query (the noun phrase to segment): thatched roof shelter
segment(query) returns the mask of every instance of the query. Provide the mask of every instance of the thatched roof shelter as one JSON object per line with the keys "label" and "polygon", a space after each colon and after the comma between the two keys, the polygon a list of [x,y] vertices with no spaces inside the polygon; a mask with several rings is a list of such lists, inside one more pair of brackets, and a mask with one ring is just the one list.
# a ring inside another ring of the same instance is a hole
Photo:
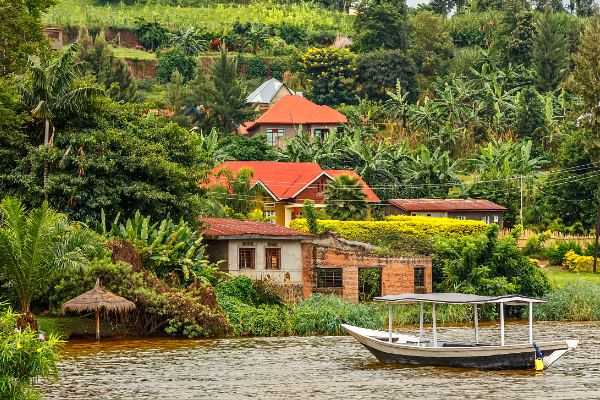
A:
{"label": "thatched roof shelter", "polygon": [[87,311],[94,311],[96,318],[96,337],[99,341],[99,311],[103,308],[109,311],[123,312],[131,310],[136,307],[134,303],[122,297],[109,292],[101,288],[99,282],[98,278],[93,289],[64,303],[61,308],[63,315],[67,309],[78,312]]}

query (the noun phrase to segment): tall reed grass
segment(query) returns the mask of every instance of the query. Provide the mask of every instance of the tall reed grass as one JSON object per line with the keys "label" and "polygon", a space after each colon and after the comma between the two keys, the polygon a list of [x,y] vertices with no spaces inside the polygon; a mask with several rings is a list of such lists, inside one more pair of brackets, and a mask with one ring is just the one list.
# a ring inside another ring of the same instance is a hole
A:
{"label": "tall reed grass", "polygon": [[534,307],[534,319],[538,320],[559,321],[587,321],[600,320],[600,285],[588,282],[578,278],[578,280],[559,285],[543,297],[550,302]]}

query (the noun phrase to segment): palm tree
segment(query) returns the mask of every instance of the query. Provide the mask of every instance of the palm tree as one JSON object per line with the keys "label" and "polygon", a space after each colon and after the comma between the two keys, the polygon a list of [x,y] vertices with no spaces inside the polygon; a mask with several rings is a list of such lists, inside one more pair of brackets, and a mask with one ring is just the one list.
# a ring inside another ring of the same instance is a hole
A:
{"label": "palm tree", "polygon": [[222,182],[211,187],[210,195],[218,200],[222,205],[231,208],[234,213],[238,213],[245,216],[257,209],[263,209],[264,203],[261,201],[263,197],[268,195],[267,191],[259,183],[251,184],[254,177],[254,173],[252,169],[248,167],[242,167],[236,173],[230,167],[220,169],[215,174],[215,179]]}
{"label": "palm tree", "polygon": [[0,276],[7,281],[20,301],[22,313],[26,314],[30,313],[30,303],[35,293],[42,284],[56,274],[69,269],[84,269],[88,262],[87,256],[98,252],[102,247],[102,238],[82,224],[72,224],[64,214],[57,213],[44,202],[40,208],[27,211],[20,201],[10,198],[5,198],[0,204]]}
{"label": "palm tree", "polygon": [[[25,105],[32,110],[32,117],[45,120],[45,128],[44,145],[46,149],[49,144],[49,128],[53,119],[64,118],[78,113],[93,102],[97,97],[104,95],[105,91],[100,88],[91,86],[80,86],[78,81],[80,77],[85,75],[85,63],[75,63],[74,59],[79,49],[79,43],[75,43],[57,58],[52,60],[42,60],[37,63],[30,59],[29,79],[26,85],[17,84],[17,89]],[[48,176],[48,162],[44,160],[44,189]]]}
{"label": "palm tree", "polygon": [[336,177],[329,183],[327,188],[324,192],[327,215],[332,219],[347,221],[357,221],[364,220],[367,215],[368,206],[365,200],[367,196],[363,191],[364,185],[359,182],[359,177],[353,177],[348,174],[343,174]]}
{"label": "palm tree", "polygon": [[178,33],[171,36],[171,40],[174,46],[182,49],[186,56],[195,55],[199,52],[203,50],[207,42],[207,41],[202,39],[202,32],[190,26],[191,27],[186,28],[180,27]]}

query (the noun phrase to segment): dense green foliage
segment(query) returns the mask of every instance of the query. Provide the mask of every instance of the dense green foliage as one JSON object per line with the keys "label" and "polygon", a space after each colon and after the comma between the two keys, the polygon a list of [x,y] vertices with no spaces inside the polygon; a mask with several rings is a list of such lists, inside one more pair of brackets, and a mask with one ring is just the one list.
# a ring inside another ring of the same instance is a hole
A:
{"label": "dense green foliage", "polygon": [[0,399],[23,400],[40,399],[42,393],[33,387],[33,381],[41,378],[54,381],[58,381],[58,371],[56,363],[62,343],[53,334],[48,335],[28,329],[22,330],[17,329],[17,319],[19,314],[14,313],[12,309],[4,304],[0,304]]}
{"label": "dense green foliage", "polygon": [[372,329],[379,329],[383,320],[375,308],[365,304],[355,304],[349,303],[334,295],[328,296],[316,294],[305,300],[290,306],[283,306],[279,304],[270,304],[262,302],[256,291],[250,278],[242,275],[219,284],[216,289],[218,299],[237,335],[277,336],[288,335],[339,335],[345,333],[340,324],[340,315],[350,324]]}
{"label": "dense green foliage", "polygon": [[191,57],[188,57],[180,47],[177,47],[170,50],[165,51],[160,54],[159,62],[157,68],[157,77],[163,82],[168,82],[171,78],[172,74],[176,70],[182,75],[184,83],[190,80],[194,77],[195,60]]}
{"label": "dense green foliage", "polygon": [[21,202],[12,198],[4,198],[0,204],[0,284],[14,296],[21,309],[21,313],[28,314],[31,310],[31,303],[36,292],[44,287],[47,281],[59,274],[84,269],[87,265],[88,257],[99,252],[102,244],[102,239],[82,223],[70,223],[67,217],[50,208],[45,201],[40,208],[27,211]]}
{"label": "dense green foliage", "polygon": [[581,321],[600,320],[600,285],[588,282],[579,279],[576,281],[567,283],[558,287],[543,297],[550,302],[545,304],[541,304],[534,308],[534,318],[537,320],[556,320],[561,321],[565,320],[576,321]]}
{"label": "dense green foliage", "polygon": [[345,221],[360,221],[365,219],[368,209],[368,205],[366,201],[367,194],[362,191],[364,185],[359,182],[359,178],[348,174],[342,174],[334,178],[334,180],[328,183],[327,188],[322,194],[325,196],[326,212],[330,218]]}
{"label": "dense green foliage", "polygon": [[502,239],[498,239],[498,226],[490,225],[484,233],[468,237],[449,239],[438,239],[433,243],[439,257],[444,261],[444,281],[441,287],[447,291],[469,293],[492,296],[517,293],[534,297],[540,297],[549,289],[548,280],[544,272],[534,266],[519,250],[515,244],[520,235],[520,229],[514,229],[512,233]]}

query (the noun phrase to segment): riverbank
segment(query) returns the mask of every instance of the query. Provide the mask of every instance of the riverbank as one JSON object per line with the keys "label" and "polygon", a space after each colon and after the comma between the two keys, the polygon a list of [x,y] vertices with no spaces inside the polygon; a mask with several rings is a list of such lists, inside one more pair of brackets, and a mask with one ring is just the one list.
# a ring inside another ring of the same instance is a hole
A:
{"label": "riverbank", "polygon": [[[39,326],[39,330],[47,334],[55,334],[60,340],[87,339],[95,339],[95,319],[93,318],[74,316],[36,316]],[[126,328],[120,326],[112,327],[108,321],[100,320],[100,332],[101,338],[121,338],[130,334]]]}

